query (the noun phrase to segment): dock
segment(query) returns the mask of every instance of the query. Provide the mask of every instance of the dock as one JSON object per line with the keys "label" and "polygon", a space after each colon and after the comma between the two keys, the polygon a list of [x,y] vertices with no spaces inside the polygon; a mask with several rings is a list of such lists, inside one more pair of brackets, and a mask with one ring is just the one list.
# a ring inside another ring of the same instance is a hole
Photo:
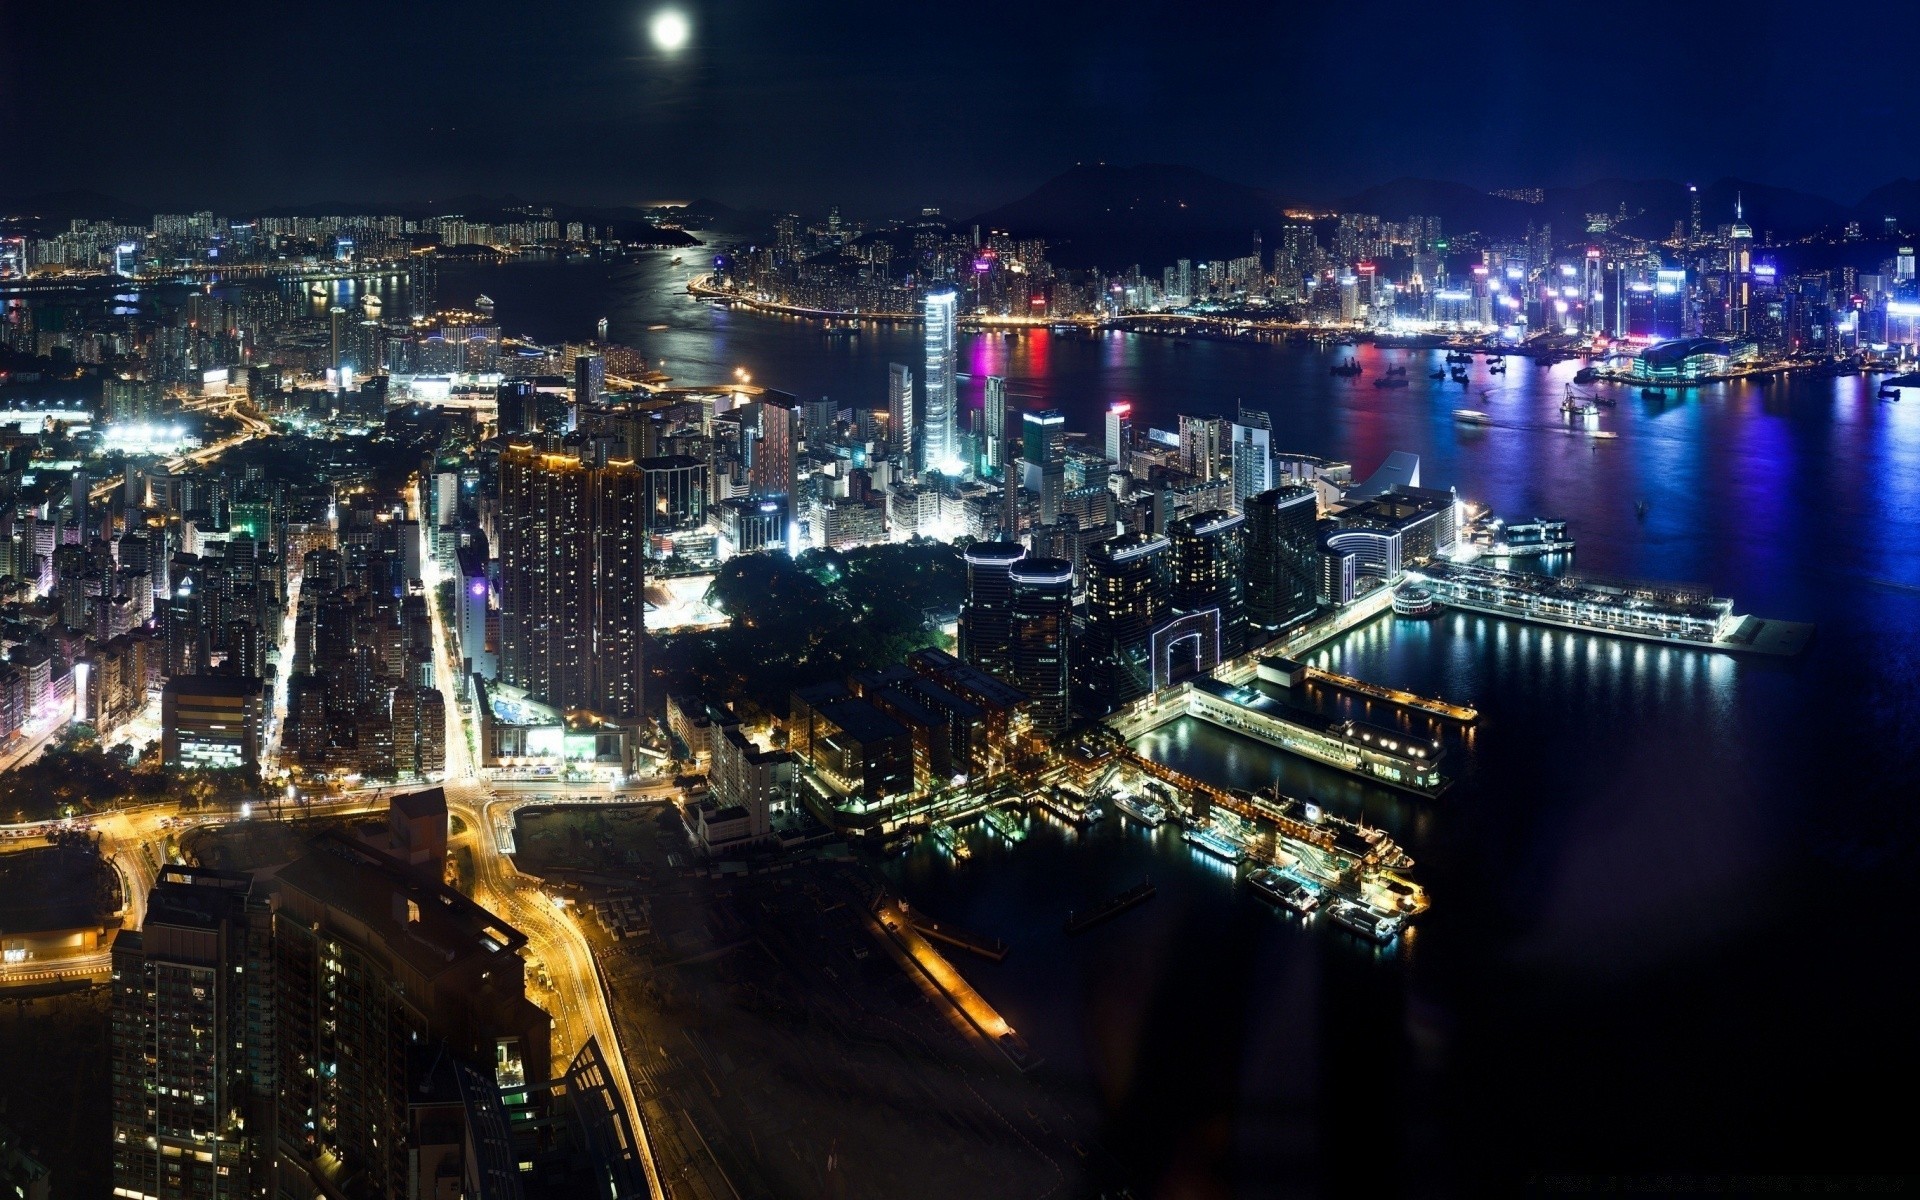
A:
{"label": "dock", "polygon": [[948,944],[994,962],[1004,961],[1010,949],[1004,940],[984,936],[951,924],[931,920],[923,915],[914,915],[907,918],[911,927],[923,937]]}
{"label": "dock", "polygon": [[1467,725],[1475,724],[1479,717],[1478,709],[1375,684],[1308,665],[1303,671],[1304,680],[1422,715]]}
{"label": "dock", "polygon": [[1090,909],[1070,912],[1065,922],[1065,931],[1070,935],[1078,934],[1150,899],[1156,894],[1155,885],[1148,879]]}

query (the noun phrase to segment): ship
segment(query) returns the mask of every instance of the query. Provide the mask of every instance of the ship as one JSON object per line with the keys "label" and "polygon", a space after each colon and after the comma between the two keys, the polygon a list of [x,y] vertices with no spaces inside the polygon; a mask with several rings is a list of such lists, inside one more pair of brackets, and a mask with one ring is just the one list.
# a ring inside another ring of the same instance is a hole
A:
{"label": "ship", "polygon": [[1599,369],[1592,366],[1586,366],[1581,368],[1575,373],[1573,382],[1583,384],[1595,382],[1599,377]]}
{"label": "ship", "polygon": [[1321,886],[1306,880],[1282,868],[1263,867],[1247,875],[1247,883],[1260,897],[1304,916],[1319,907],[1325,891]]}
{"label": "ship", "polygon": [[1167,809],[1157,802],[1123,792],[1116,792],[1112,798],[1115,806],[1125,815],[1150,828],[1158,828],[1167,818]]}
{"label": "ship", "polygon": [[1562,402],[1561,409],[1566,416],[1583,418],[1595,415],[1598,411],[1593,405],[1569,396]]}
{"label": "ship", "polygon": [[1245,857],[1246,848],[1243,842],[1210,825],[1186,830],[1182,836],[1190,844],[1207,853],[1231,863],[1237,863]]}
{"label": "ship", "polygon": [[1471,364],[1474,360],[1472,353],[1465,351],[1456,351],[1448,353],[1445,357],[1445,361],[1450,364]]}
{"label": "ship", "polygon": [[1491,416],[1483,411],[1464,408],[1453,409],[1453,415],[1456,420],[1468,424],[1483,425],[1491,423]]}
{"label": "ship", "polygon": [[1350,359],[1340,363],[1334,364],[1329,368],[1330,374],[1335,376],[1352,377],[1358,376],[1363,373],[1364,368],[1355,360]]}
{"label": "ship", "polygon": [[1338,900],[1327,911],[1334,923],[1361,937],[1381,945],[1389,944],[1400,933],[1401,917],[1380,912],[1365,904],[1348,900]]}
{"label": "ship", "polygon": [[1012,814],[1001,808],[990,808],[983,815],[983,822],[995,832],[1010,842],[1017,843],[1024,840],[1027,831]]}
{"label": "ship", "polygon": [[970,852],[964,841],[962,841],[953,826],[944,822],[934,824],[932,831],[937,842],[957,859],[966,859]]}

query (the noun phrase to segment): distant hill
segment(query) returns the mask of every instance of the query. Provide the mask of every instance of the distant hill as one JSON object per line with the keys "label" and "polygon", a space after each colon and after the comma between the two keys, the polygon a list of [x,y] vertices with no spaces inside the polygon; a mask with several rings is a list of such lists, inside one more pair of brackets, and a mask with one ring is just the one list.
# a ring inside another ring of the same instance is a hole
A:
{"label": "distant hill", "polygon": [[84,189],[69,189],[16,196],[0,196],[0,215],[17,216],[35,216],[52,221],[64,222],[73,218],[104,219],[126,222],[150,220],[154,210],[148,209],[143,213],[139,207],[119,198]]}
{"label": "distant hill", "polygon": [[1050,244],[1049,257],[1061,266],[1123,268],[1134,263],[1154,271],[1180,258],[1215,259],[1251,254],[1257,231],[1269,252],[1286,220],[1284,201],[1274,193],[1219,179],[1189,167],[1154,164],[1128,167],[1106,164],[1080,164],[1057,176],[1020,199],[982,213],[959,224],[1006,229],[1021,236],[1045,238]]}

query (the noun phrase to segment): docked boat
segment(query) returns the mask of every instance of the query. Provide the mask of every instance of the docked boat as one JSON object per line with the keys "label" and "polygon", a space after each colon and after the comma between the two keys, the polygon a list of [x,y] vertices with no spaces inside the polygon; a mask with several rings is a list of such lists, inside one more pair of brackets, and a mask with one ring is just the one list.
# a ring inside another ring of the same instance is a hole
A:
{"label": "docked boat", "polygon": [[1246,845],[1213,825],[1203,827],[1188,829],[1182,835],[1187,842],[1204,852],[1232,863],[1237,863],[1245,857]]}
{"label": "docked boat", "polygon": [[965,842],[961,840],[956,830],[949,823],[941,822],[935,824],[932,831],[937,842],[957,859],[966,859],[970,852]]}
{"label": "docked boat", "polygon": [[1167,820],[1167,809],[1158,802],[1124,792],[1118,792],[1112,798],[1115,806],[1119,811],[1137,822],[1150,828],[1156,828]]}
{"label": "docked boat", "polygon": [[1576,383],[1585,384],[1595,382],[1599,376],[1599,370],[1592,366],[1586,366],[1579,369],[1572,380]]}
{"label": "docked boat", "polygon": [[1398,916],[1382,913],[1365,904],[1348,900],[1338,900],[1328,910],[1328,914],[1335,923],[1361,937],[1382,945],[1388,944],[1398,936],[1402,922]]}
{"label": "docked boat", "polygon": [[1444,360],[1450,364],[1471,364],[1474,360],[1472,353],[1464,351],[1448,352]]}
{"label": "docked boat", "polygon": [[1452,411],[1454,418],[1463,423],[1479,425],[1485,425],[1491,422],[1491,416],[1483,411],[1465,408],[1459,408]]}
{"label": "docked boat", "polygon": [[990,808],[983,815],[983,822],[996,833],[1010,842],[1017,843],[1024,840],[1027,831],[1012,814],[1002,808]]}
{"label": "docked boat", "polygon": [[1247,877],[1248,884],[1261,898],[1286,907],[1303,916],[1320,906],[1325,890],[1319,885],[1292,874],[1283,868],[1264,867],[1250,873]]}

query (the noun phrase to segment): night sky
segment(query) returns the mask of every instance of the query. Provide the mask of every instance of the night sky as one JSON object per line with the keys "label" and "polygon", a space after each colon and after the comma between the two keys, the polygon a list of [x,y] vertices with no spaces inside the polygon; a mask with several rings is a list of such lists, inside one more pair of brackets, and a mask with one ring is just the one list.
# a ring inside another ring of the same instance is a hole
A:
{"label": "night sky", "polygon": [[[1899,106],[1894,43],[1873,44],[1801,3],[1414,3],[1280,4],[798,2],[761,0],[394,0],[288,4],[13,0],[0,6],[0,197],[86,187],[140,204],[254,206],[340,200],[426,200],[476,193],[582,203],[640,203],[710,196],[735,206],[841,206],[865,216],[930,202],[961,212],[1013,199],[1077,160],[1181,163],[1304,199],[1324,199],[1403,175],[1452,179],[1482,187],[1569,184],[1616,176],[1706,180],[1731,175],[1815,191],[1850,204],[1873,185],[1920,171],[1920,127]],[[648,20],[666,6],[684,13],[692,36],[677,54],[649,42]]]}

